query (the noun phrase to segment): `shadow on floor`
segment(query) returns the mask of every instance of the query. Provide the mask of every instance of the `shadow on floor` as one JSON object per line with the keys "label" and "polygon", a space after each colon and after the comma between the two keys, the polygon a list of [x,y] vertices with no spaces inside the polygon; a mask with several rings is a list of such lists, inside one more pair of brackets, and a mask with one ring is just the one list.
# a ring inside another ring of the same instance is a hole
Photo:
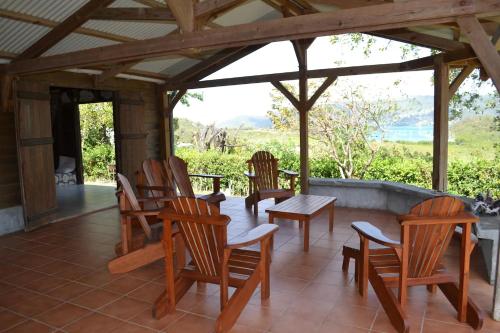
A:
{"label": "shadow on floor", "polygon": [[117,200],[115,194],[116,190],[114,186],[100,185],[65,185],[56,187],[58,211],[54,215],[53,222],[57,222],[63,220],[80,216],[117,206]]}

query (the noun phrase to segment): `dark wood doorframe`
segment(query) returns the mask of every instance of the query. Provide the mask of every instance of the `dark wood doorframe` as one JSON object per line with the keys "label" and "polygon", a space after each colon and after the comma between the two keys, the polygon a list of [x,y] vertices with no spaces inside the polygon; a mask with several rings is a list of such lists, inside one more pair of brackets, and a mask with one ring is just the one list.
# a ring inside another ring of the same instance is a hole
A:
{"label": "dark wood doorframe", "polygon": [[[83,152],[81,131],[79,106],[83,104],[87,104],[111,102],[113,109],[113,123],[115,152],[115,162],[117,170],[119,170],[120,159],[119,140],[117,140],[119,132],[119,95],[116,91],[93,89],[62,87],[51,87],[51,89],[58,89],[64,92],[67,92],[71,102],[74,115],[73,123],[74,131],[75,149],[74,153],[75,163],[75,171],[78,184],[84,184],[84,173]],[[81,101],[81,91],[89,91],[93,92],[93,98],[89,100]],[[51,107],[57,104],[61,107],[60,103],[51,103]],[[62,93],[57,94],[60,100]],[[110,97],[105,97],[108,93]]]}

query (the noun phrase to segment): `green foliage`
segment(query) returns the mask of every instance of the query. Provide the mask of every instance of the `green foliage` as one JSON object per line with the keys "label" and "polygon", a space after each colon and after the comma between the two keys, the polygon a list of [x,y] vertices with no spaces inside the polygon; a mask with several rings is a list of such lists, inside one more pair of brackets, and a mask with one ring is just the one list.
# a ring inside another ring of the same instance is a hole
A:
{"label": "green foliage", "polygon": [[96,181],[113,181],[113,177],[108,170],[108,166],[115,163],[114,133],[113,120],[113,110],[112,103],[97,103],[93,104],[82,104],[79,109],[80,113],[80,123],[82,142],[84,173],[85,180]]}
{"label": "green foliage", "polygon": [[[429,154],[411,153],[407,151],[390,150],[384,149],[377,157],[367,171],[365,179],[370,180],[382,180],[403,183],[430,189],[432,182],[432,158]],[[233,195],[244,196],[248,194],[248,181],[243,173],[247,170],[246,162],[251,156],[250,152],[235,154],[224,154],[214,151],[199,152],[198,150],[182,148],[175,153],[188,162],[189,171],[195,173],[207,173],[224,175],[221,184],[222,188]],[[449,192],[454,194],[471,197],[490,189],[495,197],[500,195],[500,160],[480,160],[469,161],[454,161],[450,163],[448,174],[449,184]],[[292,147],[274,142],[265,147],[258,147],[258,149],[267,149],[280,159],[280,168],[289,170],[298,171],[300,162],[298,153],[294,152]],[[324,178],[339,178],[340,176],[336,163],[326,155],[317,155],[310,158],[311,177]],[[212,182],[193,178],[194,187],[199,191],[207,192],[211,190]]]}

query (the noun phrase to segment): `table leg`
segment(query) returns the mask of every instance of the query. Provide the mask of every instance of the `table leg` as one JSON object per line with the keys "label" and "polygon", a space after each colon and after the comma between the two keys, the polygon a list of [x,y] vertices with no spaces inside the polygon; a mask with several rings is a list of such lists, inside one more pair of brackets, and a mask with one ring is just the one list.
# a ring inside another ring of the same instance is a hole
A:
{"label": "table leg", "polygon": [[309,232],[310,222],[309,218],[305,218],[303,222],[304,222],[304,251],[307,252],[309,251]]}
{"label": "table leg", "polygon": [[329,208],[329,232],[331,233],[333,232],[334,216],[334,203],[331,203],[331,204]]}
{"label": "table leg", "polygon": [[[269,213],[268,220],[269,224],[274,224],[274,215],[271,213]],[[273,249],[274,247],[274,235],[275,234],[271,235],[270,242],[269,247],[270,245],[270,249]]]}

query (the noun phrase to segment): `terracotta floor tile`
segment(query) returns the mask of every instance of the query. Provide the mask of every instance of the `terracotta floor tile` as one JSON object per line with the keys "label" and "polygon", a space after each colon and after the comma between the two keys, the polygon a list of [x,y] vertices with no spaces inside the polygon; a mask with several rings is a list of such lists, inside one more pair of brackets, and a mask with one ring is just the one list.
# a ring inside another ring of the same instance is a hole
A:
{"label": "terracotta floor tile", "polygon": [[47,296],[41,295],[33,295],[33,296],[8,307],[11,310],[26,316],[33,316],[40,313],[48,310],[52,308],[61,303],[61,301]]}
{"label": "terracotta floor tile", "polygon": [[[397,330],[393,326],[390,321],[383,309],[379,309],[376,316],[372,329],[377,332],[392,333],[397,333]],[[407,320],[408,324],[410,328],[410,332],[420,332],[423,320],[423,316],[418,317],[416,316],[409,316]],[[409,311],[408,313],[413,313]]]}
{"label": "terracotta floor tile", "polygon": [[27,284],[23,286],[28,289],[42,293],[45,293],[56,288],[58,288],[68,283],[68,281],[63,279],[58,278],[54,276],[48,276],[46,275],[40,279],[27,283]]}
{"label": "terracotta floor tile", "polygon": [[137,315],[128,321],[139,324],[139,325],[149,327],[157,330],[161,330],[165,328],[180,318],[186,314],[181,311],[177,310],[172,313],[170,313],[163,317],[159,319],[155,319],[152,315],[151,309],[147,309]]}
{"label": "terracotta floor tile", "polygon": [[122,323],[122,324],[112,331],[110,332],[119,333],[151,333],[155,332],[154,330],[141,326],[129,323]]}
{"label": "terracotta floor tile", "polygon": [[215,326],[215,321],[211,319],[206,318],[190,314],[185,315],[167,327],[166,332],[171,333],[184,333],[189,332],[206,333],[210,333],[214,332]]}
{"label": "terracotta floor tile", "polygon": [[275,310],[270,308],[255,306],[251,304],[247,304],[237,321],[237,323],[250,327],[257,329],[264,330],[268,330],[278,318],[282,315],[283,311],[279,310]]}
{"label": "terracotta floor tile", "polygon": [[78,306],[69,303],[65,303],[48,311],[42,313],[36,316],[37,319],[51,326],[56,327],[62,327],[86,315],[90,314],[90,311]]}
{"label": "terracotta floor tile", "polygon": [[18,325],[4,332],[13,333],[40,333],[53,332],[54,330],[48,326],[41,323],[35,321],[29,320]]}
{"label": "terracotta floor tile", "polygon": [[126,320],[131,318],[142,312],[147,309],[151,310],[152,308],[151,304],[130,298],[124,297],[110,304],[99,310],[101,312],[108,315],[122,319]]}
{"label": "terracotta floor tile", "polygon": [[0,298],[0,306],[2,306],[8,308],[20,302],[27,302],[34,297],[38,296],[38,295],[32,292],[23,289],[17,288],[15,288],[10,290],[3,294]]}
{"label": "terracotta floor tile", "polygon": [[229,332],[230,333],[264,333],[264,331],[247,326],[236,323]]}
{"label": "terracotta floor tile", "polygon": [[129,276],[124,276],[109,283],[101,287],[104,289],[120,294],[125,294],[130,292],[136,289],[145,284],[145,281]]}
{"label": "terracotta floor tile", "polygon": [[0,330],[2,330],[7,329],[19,324],[24,321],[26,321],[27,320],[23,317],[18,315],[7,310],[0,310]]}
{"label": "terracotta floor tile", "polygon": [[0,265],[0,280],[5,280],[15,275],[18,275],[24,272],[28,271],[26,268],[10,263],[5,262],[5,260],[2,260],[2,265]]}
{"label": "terracotta floor tile", "polygon": [[127,295],[129,297],[150,303],[152,304],[159,296],[165,289],[165,286],[161,284],[155,283],[148,283],[138,288]]}
{"label": "terracotta floor tile", "polygon": [[369,329],[363,329],[358,327],[341,324],[337,323],[329,322],[324,322],[316,332],[317,333],[366,333],[371,332],[376,333],[376,332],[368,330]]}
{"label": "terracotta floor tile", "polygon": [[426,333],[441,333],[445,332],[462,333],[471,333],[475,330],[467,326],[452,324],[450,323],[437,321],[426,319],[424,322],[422,331]]}
{"label": "terracotta floor tile", "polygon": [[337,323],[350,326],[353,326],[365,329],[370,329],[374,321],[377,311],[371,308],[362,307],[356,306],[346,306],[340,305],[338,306],[334,306],[333,310],[327,315],[325,322],[333,323]]}
{"label": "terracotta floor tile", "polygon": [[57,272],[57,277],[72,280],[78,280],[82,276],[90,273],[93,271],[92,269],[77,265],[69,263],[65,265],[65,266],[61,271]]}
{"label": "terracotta floor tile", "polygon": [[76,297],[90,291],[92,287],[82,284],[74,282],[68,282],[68,283],[50,291],[47,294],[52,297],[66,301]]}
{"label": "terracotta floor tile", "polygon": [[93,309],[97,309],[118,299],[121,295],[112,292],[100,289],[95,289],[71,300],[71,303]]}
{"label": "terracotta floor tile", "polygon": [[97,287],[100,287],[104,285],[121,277],[122,277],[122,274],[111,274],[107,269],[99,271],[89,273],[78,279],[77,280],[77,281],[85,284]]}
{"label": "terracotta floor tile", "polygon": [[88,316],[86,316],[69,325],[63,328],[64,330],[70,333],[98,333],[111,332],[121,326],[123,322],[117,319],[112,318],[98,313],[95,313]]}

